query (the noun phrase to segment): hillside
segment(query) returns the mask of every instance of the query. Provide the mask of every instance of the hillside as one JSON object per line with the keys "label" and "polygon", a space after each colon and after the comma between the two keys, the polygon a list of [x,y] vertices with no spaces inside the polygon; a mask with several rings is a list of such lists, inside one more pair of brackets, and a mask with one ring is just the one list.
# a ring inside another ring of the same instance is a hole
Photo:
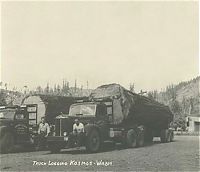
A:
{"label": "hillside", "polygon": [[176,114],[178,114],[182,116],[182,117],[187,116],[199,116],[200,118],[199,108],[200,110],[200,103],[199,99],[200,97],[199,90],[200,78],[199,76],[187,82],[182,82],[176,85],[173,85],[167,86],[165,91],[158,93],[157,92],[156,100],[160,102],[170,106],[172,110]]}
{"label": "hillside", "polygon": [[177,101],[182,102],[184,98],[197,98],[199,95],[199,89],[200,77],[196,77],[198,78],[192,80],[188,82],[183,83],[185,84],[179,83],[181,84],[177,85],[177,98],[176,96]]}

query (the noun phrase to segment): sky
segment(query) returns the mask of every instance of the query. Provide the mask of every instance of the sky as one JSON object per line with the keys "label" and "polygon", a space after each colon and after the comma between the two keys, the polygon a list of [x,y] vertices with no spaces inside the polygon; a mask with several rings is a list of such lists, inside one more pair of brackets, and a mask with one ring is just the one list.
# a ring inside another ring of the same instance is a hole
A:
{"label": "sky", "polygon": [[53,86],[56,83],[62,83],[63,79],[67,79],[72,87],[76,78],[78,86],[82,85],[85,87],[88,80],[89,84],[89,88],[95,88],[100,85],[111,83],[118,83],[128,89],[130,83],[135,83],[135,90],[151,90],[164,88],[169,84],[177,84],[178,82],[190,80],[198,75],[198,2],[2,2],[1,7],[1,81],[8,83],[11,87],[15,85],[18,89],[26,85],[32,90],[39,85],[44,86],[48,83]]}

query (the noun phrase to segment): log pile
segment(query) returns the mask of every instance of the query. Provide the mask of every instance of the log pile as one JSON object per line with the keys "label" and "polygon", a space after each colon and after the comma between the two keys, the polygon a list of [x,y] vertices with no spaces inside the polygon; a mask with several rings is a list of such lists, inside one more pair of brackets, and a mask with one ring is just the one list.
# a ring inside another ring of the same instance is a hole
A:
{"label": "log pile", "polygon": [[158,129],[167,128],[169,123],[173,120],[173,115],[167,106],[166,106],[148,98],[131,92],[127,90],[118,84],[110,84],[108,85],[103,85],[94,90],[90,95],[90,99],[94,100],[94,101],[98,99],[109,99],[113,100],[113,123],[117,124],[124,123],[126,124],[130,122],[131,123],[135,123],[140,124],[151,127],[152,128]]}

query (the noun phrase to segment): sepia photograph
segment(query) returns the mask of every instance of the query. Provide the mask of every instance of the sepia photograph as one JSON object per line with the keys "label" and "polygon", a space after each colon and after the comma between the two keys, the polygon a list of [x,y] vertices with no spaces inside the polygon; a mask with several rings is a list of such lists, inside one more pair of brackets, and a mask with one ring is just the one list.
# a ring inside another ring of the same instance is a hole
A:
{"label": "sepia photograph", "polygon": [[146,0],[136,1],[92,1],[38,0],[6,1],[2,0],[0,4],[0,47],[1,51],[0,60],[0,171],[120,171],[200,171],[200,101],[199,86],[200,82],[199,67],[199,2],[178,0],[170,1],[159,0],[155,1]]}

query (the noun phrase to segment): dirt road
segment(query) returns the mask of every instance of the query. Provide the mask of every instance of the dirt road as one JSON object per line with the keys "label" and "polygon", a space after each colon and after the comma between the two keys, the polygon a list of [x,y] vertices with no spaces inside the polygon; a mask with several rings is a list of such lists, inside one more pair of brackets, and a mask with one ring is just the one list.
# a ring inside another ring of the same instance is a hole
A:
{"label": "dirt road", "polygon": [[158,139],[154,139],[154,144],[139,148],[129,149],[123,149],[118,146],[114,148],[108,146],[109,148],[103,152],[98,153],[94,154],[88,154],[85,150],[81,148],[80,150],[74,149],[64,149],[61,153],[57,154],[52,154],[48,151],[30,152],[13,153],[9,154],[0,155],[1,163],[1,171],[52,171],[84,171],[88,170],[97,171],[144,171],[148,170],[149,171],[183,171],[199,171],[199,136],[176,136],[174,142],[170,143],[160,143]]}

